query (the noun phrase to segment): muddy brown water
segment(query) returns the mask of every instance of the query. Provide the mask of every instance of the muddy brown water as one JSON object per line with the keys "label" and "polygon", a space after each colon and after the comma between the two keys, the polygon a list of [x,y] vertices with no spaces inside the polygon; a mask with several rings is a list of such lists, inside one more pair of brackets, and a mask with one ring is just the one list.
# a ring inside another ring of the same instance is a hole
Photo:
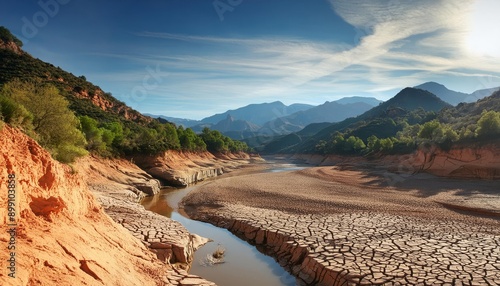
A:
{"label": "muddy brown water", "polygon": [[[183,189],[175,189],[171,188],[165,189],[158,195],[144,199],[142,205],[149,210],[173,219],[179,222],[191,232],[214,240],[196,251],[190,274],[198,275],[213,282],[220,286],[231,285],[243,286],[247,285],[286,286],[297,285],[296,279],[282,268],[273,258],[258,251],[256,247],[242,240],[225,229],[219,228],[210,224],[189,219],[186,215],[181,213],[178,208],[179,202],[190,192],[200,185],[196,185]],[[305,167],[281,160],[267,160],[268,168],[262,172],[279,172],[297,170]],[[209,265],[206,258],[212,254],[219,247],[225,248],[224,263]]]}

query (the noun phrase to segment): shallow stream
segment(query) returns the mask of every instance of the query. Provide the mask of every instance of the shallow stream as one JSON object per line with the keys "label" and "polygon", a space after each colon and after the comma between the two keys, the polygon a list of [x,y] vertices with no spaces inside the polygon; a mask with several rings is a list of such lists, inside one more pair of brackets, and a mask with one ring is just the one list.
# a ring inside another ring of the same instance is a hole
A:
{"label": "shallow stream", "polygon": [[[258,251],[257,248],[242,240],[225,229],[216,227],[210,224],[189,219],[179,212],[178,205],[182,198],[200,185],[196,185],[183,189],[166,189],[156,196],[146,198],[142,203],[146,209],[171,218],[179,222],[191,232],[213,240],[201,248],[196,252],[190,273],[197,275],[214,282],[219,286],[232,285],[262,285],[271,286],[296,285],[296,279],[282,268],[274,259]],[[281,160],[267,160],[268,167],[264,172],[278,172],[302,169],[304,167]],[[225,248],[224,263],[211,265],[207,265],[206,257],[214,252],[219,247]]]}

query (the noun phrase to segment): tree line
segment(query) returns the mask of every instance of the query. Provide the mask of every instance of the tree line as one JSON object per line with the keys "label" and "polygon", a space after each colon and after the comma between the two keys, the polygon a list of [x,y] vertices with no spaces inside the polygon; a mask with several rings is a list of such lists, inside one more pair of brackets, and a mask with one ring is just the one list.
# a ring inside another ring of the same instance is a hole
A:
{"label": "tree line", "polygon": [[[323,154],[362,155],[378,153],[383,154],[409,153],[415,150],[420,146],[426,144],[433,144],[447,150],[454,144],[474,140],[488,140],[500,137],[500,112],[493,110],[483,110],[475,123],[463,125],[447,123],[442,114],[438,115],[433,112],[425,112],[419,110],[411,112],[408,116],[400,118],[395,121],[390,118],[377,119],[368,123],[362,121],[354,129],[333,133],[329,140],[320,140],[315,147],[316,152]],[[392,136],[382,136],[386,132],[396,134]],[[369,129],[370,133],[364,132],[363,129]]]}
{"label": "tree line", "polygon": [[161,123],[156,120],[143,124],[112,117],[93,118],[87,114],[75,114],[70,108],[70,104],[58,88],[50,84],[36,82],[23,82],[19,80],[13,80],[0,87],[0,120],[19,128],[49,150],[55,159],[64,162],[72,162],[78,157],[91,153],[106,157],[136,154],[155,154],[168,150],[175,150],[193,152],[202,152],[207,151],[215,153],[250,151],[245,143],[233,140],[217,131],[206,128],[201,134],[197,134],[191,129],[169,123]]}

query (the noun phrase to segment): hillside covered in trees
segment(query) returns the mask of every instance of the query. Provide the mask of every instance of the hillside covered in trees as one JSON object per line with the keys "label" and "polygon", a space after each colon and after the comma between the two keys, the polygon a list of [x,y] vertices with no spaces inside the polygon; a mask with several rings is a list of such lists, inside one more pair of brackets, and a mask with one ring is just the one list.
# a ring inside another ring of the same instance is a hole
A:
{"label": "hillside covered in trees", "polygon": [[76,76],[59,68],[35,58],[21,50],[22,42],[13,35],[4,27],[0,27],[0,118],[3,122],[16,126],[35,139],[50,151],[56,159],[65,162],[71,162],[77,157],[91,152],[103,156],[117,156],[133,154],[154,154],[168,150],[180,150],[194,152],[208,151],[215,153],[250,151],[246,144],[229,138],[216,131],[206,129],[200,134],[168,122],[164,122],[142,115],[86,80],[84,76]]}
{"label": "hillside covered in trees", "polygon": [[429,92],[407,87],[390,100],[355,118],[350,118],[341,122],[326,126],[314,125],[309,126],[299,132],[282,137],[272,141],[263,147],[263,152],[274,153],[309,153],[355,155],[386,154],[397,154],[412,152],[424,144],[433,144],[445,149],[457,144],[480,144],[489,142],[500,138],[500,92],[495,93],[474,103],[462,103],[455,107],[445,103]]}

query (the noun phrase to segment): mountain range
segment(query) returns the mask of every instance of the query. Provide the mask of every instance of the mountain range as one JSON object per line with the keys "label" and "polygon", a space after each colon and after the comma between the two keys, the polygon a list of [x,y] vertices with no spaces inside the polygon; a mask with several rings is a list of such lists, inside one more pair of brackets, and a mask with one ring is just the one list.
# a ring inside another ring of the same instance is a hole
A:
{"label": "mountain range", "polygon": [[263,134],[268,136],[286,134],[300,130],[310,123],[331,122],[337,122],[349,117],[356,116],[383,102],[370,97],[346,97],[335,101],[329,102],[316,106],[298,103],[292,104],[288,106],[279,101],[269,103],[251,104],[237,109],[231,110],[199,120],[182,119],[158,115],[146,114],[149,116],[166,120],[185,127],[190,127],[196,132],[200,132],[206,127],[217,130],[234,139],[240,139],[257,136]]}
{"label": "mountain range", "polygon": [[0,85],[16,78],[27,80],[36,79],[53,84],[61,90],[70,103],[70,107],[78,115],[88,115],[103,122],[110,122],[118,120],[128,125],[128,129],[141,129],[137,126],[144,126],[152,122],[152,117],[159,117],[164,120],[188,127],[192,127],[194,131],[201,131],[205,126],[215,129],[235,139],[239,139],[263,136],[269,138],[291,134],[302,138],[315,136],[324,137],[353,123],[379,116],[393,116],[419,108],[428,111],[437,111],[450,105],[458,105],[462,102],[474,102],[478,99],[489,96],[499,88],[482,89],[469,94],[451,90],[436,82],[428,82],[413,88],[405,88],[393,98],[383,103],[375,98],[361,97],[348,97],[316,106],[298,103],[287,106],[279,101],[269,103],[253,104],[198,120],[182,119],[171,117],[142,114],[132,109],[88,81],[82,76],[78,77],[53,65],[34,58],[14,43],[4,40],[0,42]]}
{"label": "mountain range", "polygon": [[351,117],[337,123],[323,124],[310,124],[300,131],[281,137],[277,137],[272,141],[265,141],[260,147],[264,153],[308,152],[313,152],[316,145],[322,140],[327,141],[335,132],[351,130],[351,134],[359,137],[364,140],[371,135],[379,135],[381,138],[393,136],[399,130],[392,119],[406,115],[410,112],[415,110],[430,111],[436,112],[446,107],[450,108],[452,106],[431,93],[422,89],[412,88],[405,88],[389,100],[371,109],[356,117]]}
{"label": "mountain range", "polygon": [[[158,117],[176,124],[192,128],[195,132],[199,132],[206,127],[217,130],[234,139],[243,139],[253,137],[264,136],[268,137],[288,134],[299,131],[311,124],[340,122],[345,119],[358,116],[365,117],[374,116],[387,111],[388,106],[393,106],[392,113],[397,111],[393,108],[402,106],[406,109],[412,110],[414,106],[420,106],[426,110],[438,110],[449,104],[455,106],[462,102],[473,102],[490,95],[500,87],[479,90],[469,94],[448,89],[444,85],[434,82],[426,82],[410,90],[402,90],[395,105],[392,99],[384,103],[376,98],[355,96],[342,98],[335,101],[328,101],[318,106],[296,103],[288,106],[279,101],[268,103],[253,104],[197,120],[184,119],[147,114],[153,117]],[[435,97],[433,101],[425,100],[431,93]],[[423,94],[425,90],[428,94]],[[409,92],[413,96],[408,96]]]}

